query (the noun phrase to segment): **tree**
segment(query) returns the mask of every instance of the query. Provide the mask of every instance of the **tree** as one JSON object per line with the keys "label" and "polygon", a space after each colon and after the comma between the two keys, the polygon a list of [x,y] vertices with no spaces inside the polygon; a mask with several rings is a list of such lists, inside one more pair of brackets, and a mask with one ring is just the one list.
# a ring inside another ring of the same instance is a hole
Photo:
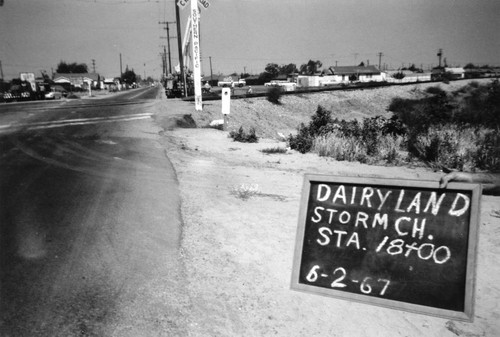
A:
{"label": "tree", "polygon": [[130,85],[136,82],[137,80],[137,76],[132,68],[132,70],[127,69],[129,68],[127,67],[124,73],[122,74],[121,79],[123,82]]}
{"label": "tree", "polygon": [[401,71],[398,72],[392,75],[393,78],[398,79],[403,79],[405,76],[405,74]]}
{"label": "tree", "polygon": [[67,63],[64,61],[60,61],[60,62],[57,67],[56,72],[59,73],[88,73],[88,69],[87,65],[83,63],[79,64],[75,62],[71,63]]}
{"label": "tree", "polygon": [[295,64],[291,63],[287,65],[283,65],[279,67],[279,74],[289,75],[290,74],[298,72],[297,66]]}
{"label": "tree", "polygon": [[273,78],[277,77],[280,72],[280,68],[278,64],[272,63],[268,63],[265,68],[265,72],[267,73]]}
{"label": "tree", "polygon": [[300,73],[305,74],[309,74],[311,75],[315,74],[318,70],[318,69],[322,67],[322,62],[318,60],[317,61],[309,60],[307,64],[305,64],[301,65],[300,69]]}
{"label": "tree", "polygon": [[259,75],[260,80],[261,80],[265,82],[269,81],[277,77],[279,73],[280,68],[279,68],[278,64],[272,63],[266,64],[265,71]]}

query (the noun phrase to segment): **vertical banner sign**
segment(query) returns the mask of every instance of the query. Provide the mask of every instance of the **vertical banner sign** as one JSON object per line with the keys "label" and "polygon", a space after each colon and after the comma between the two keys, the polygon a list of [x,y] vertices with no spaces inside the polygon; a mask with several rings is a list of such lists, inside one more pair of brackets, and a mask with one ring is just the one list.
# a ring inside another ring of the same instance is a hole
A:
{"label": "vertical banner sign", "polygon": [[201,76],[201,65],[200,54],[199,31],[199,16],[198,5],[197,1],[191,1],[191,15],[192,27],[191,31],[192,35],[192,43],[193,65],[193,73],[195,97],[195,107],[196,111],[202,111],[202,99]]}
{"label": "vertical banner sign", "polygon": [[446,189],[440,189],[438,182],[426,181],[385,179],[366,177],[346,177],[315,175],[305,175],[304,184],[297,236],[292,281],[292,289],[430,315],[468,321],[473,319],[475,271],[481,188],[478,184],[451,183]]}

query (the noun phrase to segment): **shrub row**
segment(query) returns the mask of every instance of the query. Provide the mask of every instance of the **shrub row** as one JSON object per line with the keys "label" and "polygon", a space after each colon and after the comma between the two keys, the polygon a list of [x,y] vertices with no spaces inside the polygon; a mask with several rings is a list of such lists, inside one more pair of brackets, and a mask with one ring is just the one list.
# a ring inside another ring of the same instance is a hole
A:
{"label": "shrub row", "polygon": [[290,147],[302,153],[313,151],[322,156],[328,156],[340,160],[358,161],[365,163],[375,163],[382,162],[395,164],[416,159],[426,162],[432,166],[471,171],[478,170],[500,171],[500,86],[498,80],[485,85],[480,85],[474,82],[452,93],[447,93],[439,87],[431,87],[426,90],[427,97],[418,100],[395,98],[388,108],[394,113],[390,119],[381,116],[366,118],[361,122],[354,120],[349,121],[333,119],[331,112],[319,106],[308,125],[300,124],[297,135],[289,135],[288,142]]}

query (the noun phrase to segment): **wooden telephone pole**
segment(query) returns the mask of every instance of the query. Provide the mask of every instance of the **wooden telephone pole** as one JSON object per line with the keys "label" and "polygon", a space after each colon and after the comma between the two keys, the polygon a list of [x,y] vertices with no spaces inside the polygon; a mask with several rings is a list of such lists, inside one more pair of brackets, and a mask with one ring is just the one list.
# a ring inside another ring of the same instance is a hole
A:
{"label": "wooden telephone pole", "polygon": [[172,73],[171,53],[170,44],[170,40],[171,38],[169,32],[169,24],[173,24],[177,22],[173,21],[174,22],[161,21],[163,22],[159,22],[159,24],[163,24],[165,25],[164,30],[168,31],[167,32],[167,39],[168,57],[168,69],[169,73]]}
{"label": "wooden telephone pole", "polygon": [[180,17],[180,12],[178,4],[177,6],[177,1],[174,1],[174,3],[176,14],[176,21],[177,35],[178,47],[179,61],[181,76],[181,78],[183,82],[183,96],[187,98],[187,88],[185,75],[184,70],[184,64],[182,52],[182,47]]}

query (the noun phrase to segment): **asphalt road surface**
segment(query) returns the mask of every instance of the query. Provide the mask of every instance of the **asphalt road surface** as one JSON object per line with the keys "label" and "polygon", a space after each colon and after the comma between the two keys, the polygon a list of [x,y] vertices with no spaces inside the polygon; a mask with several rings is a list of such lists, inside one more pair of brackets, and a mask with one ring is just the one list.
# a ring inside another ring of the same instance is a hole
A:
{"label": "asphalt road surface", "polygon": [[156,111],[161,88],[143,88],[105,98],[22,103],[0,105],[0,336],[185,336],[185,316],[182,311],[189,305],[182,283],[183,268],[179,258],[181,227],[177,179],[166,154],[158,141],[159,128],[154,125],[151,116]]}

